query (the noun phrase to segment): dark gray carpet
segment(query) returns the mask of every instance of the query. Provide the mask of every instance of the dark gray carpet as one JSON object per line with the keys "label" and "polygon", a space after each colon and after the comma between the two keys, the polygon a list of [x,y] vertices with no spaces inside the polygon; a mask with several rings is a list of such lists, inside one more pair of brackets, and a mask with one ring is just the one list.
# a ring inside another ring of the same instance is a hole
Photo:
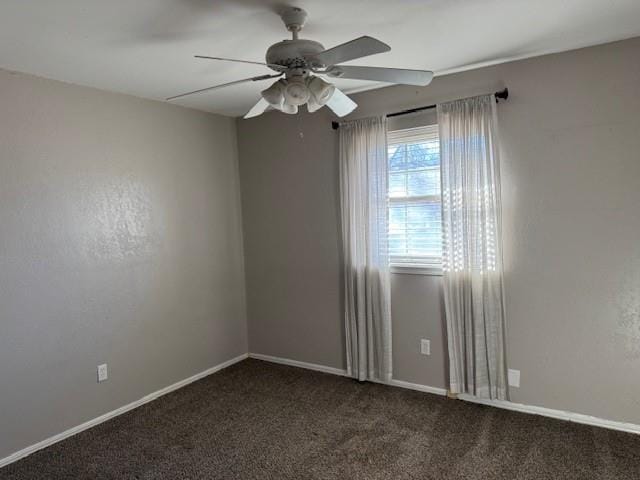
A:
{"label": "dark gray carpet", "polygon": [[475,405],[431,395],[369,383],[361,384],[346,378],[252,360],[247,360],[30,456],[0,470],[0,479],[271,479],[275,480],[330,479],[537,479],[640,479],[640,436]]}

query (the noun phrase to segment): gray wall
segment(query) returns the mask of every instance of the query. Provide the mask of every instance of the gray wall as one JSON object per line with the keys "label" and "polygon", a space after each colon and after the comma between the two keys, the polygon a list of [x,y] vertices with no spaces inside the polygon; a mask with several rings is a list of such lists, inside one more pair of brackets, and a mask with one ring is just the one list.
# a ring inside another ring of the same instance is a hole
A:
{"label": "gray wall", "polygon": [[[640,38],[440,77],[427,88],[393,87],[354,95],[360,106],[352,117],[364,117],[510,87],[511,99],[499,106],[503,156],[502,161],[505,271],[509,367],[522,370],[521,388],[512,390],[512,401],[640,423],[640,236]],[[249,121],[238,120],[250,346],[250,351],[344,368],[337,192],[336,134],[330,130],[330,116],[325,109],[312,115],[287,116],[275,112]],[[435,386],[445,386],[445,355],[439,277],[393,275],[392,294],[395,378]],[[434,353],[429,358],[418,354],[419,337],[425,335],[432,339]]]}
{"label": "gray wall", "polygon": [[253,320],[249,324],[250,351],[341,368],[345,362],[343,343],[341,268],[339,242],[338,170],[335,155],[334,133],[330,127],[330,119],[324,111],[312,116],[267,115],[259,121],[238,121],[239,152],[243,160],[240,164],[247,294],[247,316]]}
{"label": "gray wall", "polygon": [[[234,120],[146,100],[0,71],[0,386],[0,458],[204,370],[247,351],[242,249],[235,127]],[[105,362],[109,364],[109,381],[96,383],[96,365]]]}

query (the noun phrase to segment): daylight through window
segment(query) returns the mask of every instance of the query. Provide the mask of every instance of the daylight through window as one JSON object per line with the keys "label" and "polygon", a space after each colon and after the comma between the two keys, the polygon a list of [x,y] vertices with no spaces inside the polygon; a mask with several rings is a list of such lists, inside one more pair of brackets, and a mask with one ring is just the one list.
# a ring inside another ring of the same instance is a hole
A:
{"label": "daylight through window", "polygon": [[441,267],[442,244],[440,174],[440,163],[438,129],[437,125],[420,127],[388,132],[389,188],[389,251],[391,264],[412,265]]}

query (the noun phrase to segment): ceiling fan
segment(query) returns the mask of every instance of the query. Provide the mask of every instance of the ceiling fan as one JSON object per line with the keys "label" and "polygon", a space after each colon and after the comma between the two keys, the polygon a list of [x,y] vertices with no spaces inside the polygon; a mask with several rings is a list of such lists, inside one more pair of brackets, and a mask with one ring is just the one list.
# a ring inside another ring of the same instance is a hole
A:
{"label": "ceiling fan", "polygon": [[287,28],[292,34],[292,39],[279,42],[269,47],[266,54],[266,63],[210,56],[196,55],[195,58],[264,65],[278,73],[262,75],[205,88],[170,97],[168,101],[190,95],[243,83],[279,78],[269,87],[261,92],[262,97],[243,118],[250,118],[260,115],[270,108],[290,114],[296,114],[299,107],[306,104],[309,112],[313,112],[325,105],[341,118],[356,109],[357,104],[333,85],[323,79],[318,75],[325,75],[329,77],[368,80],[408,85],[427,86],[434,76],[432,71],[374,67],[339,65],[344,62],[392,50],[387,44],[369,36],[363,36],[326,50],[319,42],[299,38],[299,33],[306,22],[307,11],[296,7],[287,7],[281,13],[281,17]]}

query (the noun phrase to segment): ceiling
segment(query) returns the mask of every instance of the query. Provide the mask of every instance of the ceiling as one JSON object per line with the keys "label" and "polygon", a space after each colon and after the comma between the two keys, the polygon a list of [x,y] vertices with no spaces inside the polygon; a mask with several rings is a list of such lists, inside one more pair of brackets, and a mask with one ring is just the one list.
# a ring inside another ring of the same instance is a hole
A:
{"label": "ceiling", "polygon": [[[373,36],[391,45],[393,51],[349,63],[360,65],[430,69],[438,74],[484,65],[598,44],[640,35],[640,0],[293,0],[289,2],[257,0],[4,0],[0,4],[0,68],[33,74],[44,77],[158,100],[187,91],[270,72],[266,67],[194,59],[195,54],[263,61],[268,46],[289,36],[276,12],[285,4],[303,7],[309,12],[309,19],[301,37],[314,39],[329,47],[365,34]],[[232,116],[242,115],[256,102],[267,81],[235,86],[178,100],[176,104]],[[346,92],[380,87],[370,81],[334,80]]]}

